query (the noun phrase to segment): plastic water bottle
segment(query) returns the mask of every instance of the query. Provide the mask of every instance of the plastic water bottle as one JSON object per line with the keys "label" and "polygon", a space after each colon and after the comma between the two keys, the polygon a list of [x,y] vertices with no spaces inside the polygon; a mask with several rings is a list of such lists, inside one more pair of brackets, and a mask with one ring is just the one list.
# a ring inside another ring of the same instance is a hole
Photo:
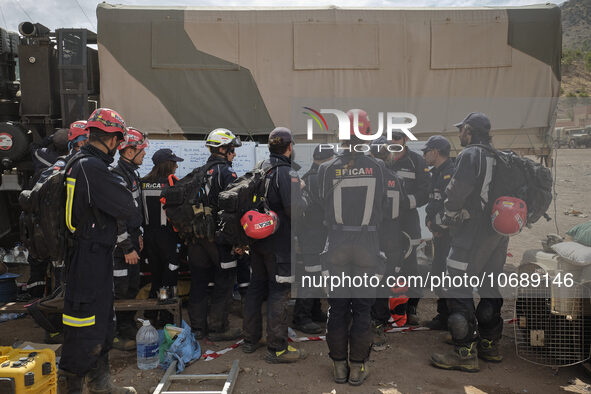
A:
{"label": "plastic water bottle", "polygon": [[146,370],[157,368],[159,364],[159,339],[157,330],[151,325],[149,320],[138,319],[143,323],[136,336],[137,354],[137,364],[139,369]]}

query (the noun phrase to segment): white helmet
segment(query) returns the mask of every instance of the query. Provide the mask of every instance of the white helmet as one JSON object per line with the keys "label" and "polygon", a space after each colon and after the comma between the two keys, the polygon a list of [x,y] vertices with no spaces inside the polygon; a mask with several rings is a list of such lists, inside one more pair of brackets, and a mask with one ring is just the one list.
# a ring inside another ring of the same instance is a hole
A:
{"label": "white helmet", "polygon": [[239,137],[235,136],[230,130],[222,128],[218,128],[210,132],[207,138],[205,145],[209,147],[219,147],[228,146],[239,147],[242,145]]}

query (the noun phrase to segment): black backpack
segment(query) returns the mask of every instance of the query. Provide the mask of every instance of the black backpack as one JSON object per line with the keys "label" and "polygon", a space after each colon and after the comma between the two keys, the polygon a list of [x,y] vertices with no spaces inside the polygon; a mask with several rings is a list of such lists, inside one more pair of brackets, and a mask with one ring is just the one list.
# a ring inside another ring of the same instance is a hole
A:
{"label": "black backpack", "polygon": [[488,212],[492,212],[492,206],[497,198],[504,196],[520,198],[527,204],[527,220],[526,225],[529,227],[543,217],[550,221],[550,217],[546,213],[552,200],[552,189],[553,183],[550,169],[530,159],[522,157],[512,151],[499,151],[489,146],[477,144],[493,154],[496,160],[495,168],[489,191]]}
{"label": "black backpack", "polygon": [[212,209],[208,198],[207,171],[214,165],[219,163],[211,163],[195,169],[190,173],[171,186],[166,186],[161,193],[161,197],[164,198],[164,208],[167,217],[174,228],[178,233],[182,241],[186,244],[194,243],[198,239],[214,240],[216,224],[215,217],[215,213]]}
{"label": "black backpack", "polygon": [[240,220],[245,213],[250,210],[256,210],[262,212],[269,209],[266,197],[271,180],[267,176],[273,169],[283,166],[290,166],[286,163],[279,163],[263,169],[260,165],[237,179],[219,194],[218,203],[220,211],[219,214],[219,225],[216,234],[216,238],[220,243],[232,245],[246,246],[252,244],[253,240],[246,235],[241,225]]}
{"label": "black backpack", "polygon": [[66,261],[66,255],[68,232],[66,225],[66,175],[75,161],[88,155],[81,153],[77,153],[66,162],[63,158],[41,173],[40,177],[31,190],[25,190],[20,193],[18,201],[23,210],[19,218],[21,240],[33,258],[41,260]]}

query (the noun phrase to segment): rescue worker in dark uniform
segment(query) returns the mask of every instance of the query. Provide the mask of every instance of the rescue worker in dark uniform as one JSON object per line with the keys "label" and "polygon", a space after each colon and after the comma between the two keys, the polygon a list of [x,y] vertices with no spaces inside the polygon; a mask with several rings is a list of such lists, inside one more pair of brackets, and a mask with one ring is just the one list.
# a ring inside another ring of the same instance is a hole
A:
{"label": "rescue worker in dark uniform", "polygon": [[[446,272],[446,261],[450,247],[450,237],[448,229],[441,227],[444,214],[444,201],[446,197],[445,190],[451,179],[454,169],[453,160],[449,157],[451,148],[449,141],[442,135],[431,136],[422,150],[427,165],[431,166],[431,186],[428,203],[426,207],[426,214],[425,223],[433,235],[434,254],[431,272],[433,276],[440,276]],[[447,304],[440,287],[434,290],[438,296],[437,305],[437,315],[430,321],[424,323],[423,325],[433,330],[446,330],[448,317]]]}
{"label": "rescue worker in dark uniform", "polygon": [[134,388],[116,388],[111,384],[108,352],[111,347],[114,331],[113,253],[117,235],[117,220],[128,220],[135,211],[133,197],[121,179],[110,172],[108,168],[126,131],[125,123],[119,114],[109,109],[101,108],[94,111],[87,124],[90,134],[90,143],[81,149],[82,158],[75,161],[66,175],[66,224],[73,237],[73,249],[67,264],[63,319],[65,338],[62,350],[58,382],[60,393],[82,393],[82,380],[86,375],[86,385],[89,393],[136,393]]}
{"label": "rescue worker in dark uniform", "polygon": [[[323,223],[324,211],[318,196],[319,191],[317,174],[319,166],[334,157],[334,150],[330,146],[323,147],[319,145],[314,148],[313,157],[314,161],[310,169],[303,175],[302,179],[306,185],[303,191],[309,203],[305,211],[303,220],[298,228],[298,240],[300,247],[302,264],[297,265],[298,270],[310,276],[319,276],[321,271],[320,253],[325,249],[327,230]],[[293,314],[293,322],[294,328],[308,334],[320,334],[322,330],[318,323],[326,323],[326,315],[322,310],[321,301],[315,293],[314,289],[307,287],[299,287]]]}
{"label": "rescue worker in dark uniform", "polygon": [[[494,231],[491,224],[491,215],[487,208],[489,187],[493,175],[495,159],[488,150],[476,144],[491,145],[490,133],[491,125],[487,116],[482,113],[471,113],[461,122],[455,125],[459,128],[461,145],[465,147],[456,159],[454,173],[446,190],[445,213],[443,224],[450,227],[451,246],[447,261],[447,271],[450,276],[480,276],[484,273],[500,274],[505,264],[509,238]],[[491,362],[499,362],[503,359],[499,352],[498,343],[502,333],[503,321],[500,314],[503,300],[498,287],[487,282],[478,289],[480,301],[475,310],[471,286],[451,287],[446,290],[448,310],[450,315],[447,324],[455,345],[452,351],[442,354],[432,354],[431,361],[436,367],[474,372],[479,371],[478,358]]]}
{"label": "rescue worker in dark uniform", "polygon": [[[351,127],[351,140],[342,143],[346,150],[332,160],[321,165],[318,174],[320,189],[320,199],[325,205],[325,220],[328,227],[327,247],[323,257],[323,275],[358,277],[377,277],[378,281],[384,272],[383,262],[380,257],[379,227],[382,221],[386,200],[385,186],[387,182],[383,162],[363,153],[356,152],[353,147],[363,142],[354,134],[354,127],[358,127],[360,133],[369,135],[369,123],[365,111],[351,109],[348,113]],[[371,308],[375,301],[375,288],[344,285],[329,292],[329,307],[326,338],[329,349],[329,356],[333,361],[335,383],[361,385],[369,374],[367,362],[370,354],[372,339]]]}
{"label": "rescue worker in dark uniform", "polygon": [[[30,189],[34,186],[43,171],[55,163],[59,157],[67,154],[67,144],[68,130],[64,129],[60,129],[48,137],[39,145],[35,147],[32,152],[32,159],[34,174],[30,183]],[[44,297],[47,286],[46,281],[48,268],[50,260],[39,260],[32,257],[28,257],[28,261],[30,268],[30,273],[26,288],[27,292],[23,300]]]}
{"label": "rescue worker in dark uniform", "polygon": [[[118,220],[118,230],[117,243],[114,255],[114,267],[113,271],[115,294],[115,299],[134,299],[139,291],[140,279],[140,254],[143,248],[142,230],[143,216],[143,201],[141,193],[141,182],[139,177],[138,168],[142,163],[149,143],[146,135],[137,129],[129,127],[124,140],[118,147],[120,157],[117,165],[112,171],[124,180],[128,189],[132,194],[135,204],[135,210],[131,218],[126,221]],[[135,339],[137,332],[134,311],[116,312],[117,322],[117,332],[113,342],[113,347],[120,350],[134,350],[136,346]]]}
{"label": "rescue worker in dark uniform", "polygon": [[[400,218],[402,230],[411,238],[412,251],[403,264],[401,275],[418,275],[418,266],[416,248],[420,244],[421,228],[419,216],[417,209],[427,203],[430,183],[429,178],[429,170],[422,156],[411,150],[406,145],[408,138],[405,134],[399,131],[393,131],[393,143],[403,145],[405,150],[393,153],[392,158],[387,165],[404,181],[404,189],[407,195],[408,206],[403,210]],[[422,294],[422,288],[409,288],[408,292],[409,300],[407,306],[407,325],[418,325],[417,307]]]}
{"label": "rescue worker in dark uniform", "polygon": [[[156,151],[152,156],[153,168],[141,181],[144,215],[144,233],[143,240],[144,245],[143,256],[148,265],[151,276],[151,288],[149,294],[149,298],[156,298],[160,288],[176,286],[178,277],[180,240],[166,216],[160,197],[162,190],[168,185],[173,185],[178,179],[174,174],[178,167],[177,163],[185,160],[173,154],[172,149],[164,148]],[[160,323],[172,323],[172,315],[167,311],[160,311]],[[147,312],[143,315],[155,319],[157,314]]]}
{"label": "rescue worker in dark uniform", "polygon": [[245,342],[242,346],[244,353],[253,353],[260,346],[259,342],[262,336],[262,305],[267,296],[267,353],[265,358],[268,363],[290,363],[306,358],[307,353],[288,344],[288,314],[287,309],[291,285],[294,279],[291,270],[291,254],[292,244],[291,221],[299,218],[302,214],[306,204],[302,196],[301,189],[304,185],[297,173],[292,167],[293,147],[294,141],[290,130],[283,127],[277,127],[269,134],[268,145],[271,157],[260,164],[261,168],[267,171],[269,183],[267,197],[268,207],[278,215],[279,226],[275,233],[254,243],[251,248],[251,267],[252,273],[244,309],[243,332]]}
{"label": "rescue worker in dark uniform", "polygon": [[[209,340],[216,341],[232,340],[240,337],[241,329],[229,327],[228,315],[235,279],[238,255],[233,252],[232,245],[220,244],[203,238],[197,240],[188,246],[189,265],[191,272],[191,286],[189,312],[192,330],[198,340],[208,336]],[[218,194],[237,178],[229,160],[229,155],[233,155],[236,148],[242,145],[239,138],[227,129],[219,128],[209,133],[205,144],[210,150],[210,156],[205,164],[206,183],[207,199],[208,205],[214,213],[218,213]],[[208,284],[212,278],[214,285],[211,295],[211,305],[208,313]]]}
{"label": "rescue worker in dark uniform", "polygon": [[86,128],[87,120],[80,120],[72,123],[69,130],[68,135],[68,151],[71,153],[79,152],[80,148],[88,143],[88,139],[89,133]]}
{"label": "rescue worker in dark uniform", "polygon": [[[386,179],[386,194],[388,205],[384,211],[384,216],[379,233],[380,243],[380,254],[386,263],[386,270],[384,276],[389,275],[394,276],[400,272],[403,258],[403,241],[399,218],[401,209],[408,206],[402,182],[393,171],[386,167],[385,173]],[[393,315],[405,316],[407,296],[401,292],[393,293],[392,289],[387,289],[384,283],[384,288],[380,288],[371,312],[374,331],[372,346],[373,351],[380,351],[386,349],[386,337],[384,331]],[[371,142],[371,155],[375,158],[386,162],[392,153],[388,149],[388,143],[385,137],[381,137]],[[390,297],[396,297],[400,302],[392,312],[390,308]],[[401,322],[395,321],[396,324],[404,325],[406,321]]]}

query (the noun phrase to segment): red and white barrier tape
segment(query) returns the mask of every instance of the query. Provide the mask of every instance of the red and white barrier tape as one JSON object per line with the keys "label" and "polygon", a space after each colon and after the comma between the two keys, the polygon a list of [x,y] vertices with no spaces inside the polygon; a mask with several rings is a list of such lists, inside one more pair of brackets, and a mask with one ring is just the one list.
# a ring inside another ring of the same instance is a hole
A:
{"label": "red and white barrier tape", "polygon": [[216,352],[217,351],[208,350],[204,353],[202,354],[202,358],[206,361],[210,361],[215,359],[228,352],[238,347],[245,342],[242,338],[234,344],[226,348]]}
{"label": "red and white barrier tape", "polygon": [[288,341],[291,342],[298,342],[317,341],[325,341],[327,337],[323,336],[311,336],[309,337],[302,337],[288,338]]}

